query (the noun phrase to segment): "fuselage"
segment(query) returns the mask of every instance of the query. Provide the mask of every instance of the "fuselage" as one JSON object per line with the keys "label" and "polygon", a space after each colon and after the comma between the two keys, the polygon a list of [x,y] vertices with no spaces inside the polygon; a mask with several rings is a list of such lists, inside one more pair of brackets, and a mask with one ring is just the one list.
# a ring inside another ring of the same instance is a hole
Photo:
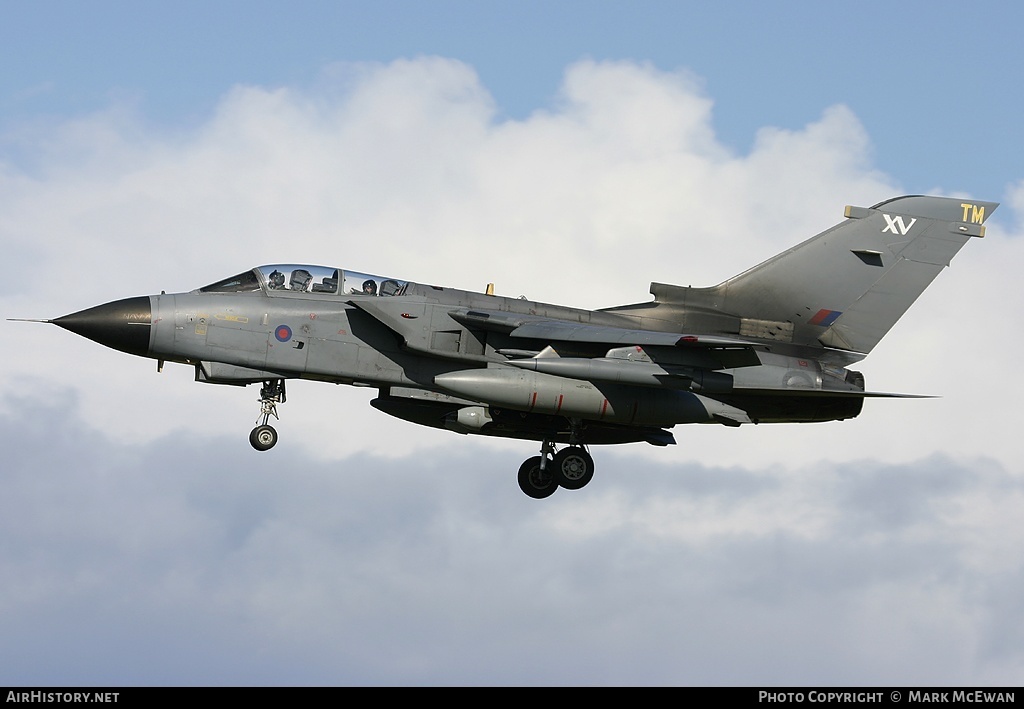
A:
{"label": "fuselage", "polygon": [[[526,417],[554,417],[637,430],[598,437],[648,439],[654,430],[682,423],[743,423],[834,420],[857,415],[863,399],[844,395],[859,390],[845,370],[833,371],[805,354],[788,354],[766,344],[757,354],[757,364],[709,371],[700,353],[661,347],[653,358],[640,347],[609,348],[607,344],[573,340],[570,332],[554,351],[549,340],[512,335],[518,327],[541,319],[572,327],[672,333],[672,322],[656,317],[656,310],[593,311],[421,284],[318,266],[264,266],[191,292],[146,296],[117,301],[56,320],[56,324],[131,354],[195,366],[198,381],[235,385],[298,378],[372,387],[382,391],[374,406],[402,418],[467,432],[538,438],[546,422]],[[519,412],[523,426],[498,425],[505,411]],[[460,425],[458,411],[469,406],[481,406],[480,417],[464,416]],[[787,392],[821,394],[810,400],[787,396]],[[433,401],[407,392],[433,392]],[[779,396],[764,396],[764,390],[778,390]]]}

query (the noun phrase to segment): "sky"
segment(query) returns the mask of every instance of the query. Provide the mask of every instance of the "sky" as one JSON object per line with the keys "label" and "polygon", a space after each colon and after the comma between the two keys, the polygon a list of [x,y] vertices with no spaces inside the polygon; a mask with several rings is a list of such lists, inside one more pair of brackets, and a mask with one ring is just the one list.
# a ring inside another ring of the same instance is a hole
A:
{"label": "sky", "polygon": [[79,2],[1,3],[0,54],[0,316],[47,319],[127,296],[191,290],[259,264],[311,262],[425,282],[591,308],[646,301],[650,281],[711,286],[841,221],[844,205],[869,206],[899,194],[938,194],[1001,202],[983,239],[971,241],[859,368],[871,389],[934,395],[932,399],[868,401],[856,420],[823,424],[675,428],[677,447],[595,447],[596,477],[585,489],[535,501],[519,492],[514,473],[536,446],[417,428],[370,408],[368,390],[294,381],[272,452],[253,452],[246,439],[259,411],[255,389],[195,384],[191,369],[123,355],[48,325],[0,321],[0,685],[1019,685],[1024,679],[1023,459],[1016,425],[1024,384],[1015,372],[1024,252],[1024,144],[1019,139],[1022,10],[1002,3],[879,3],[343,2]]}

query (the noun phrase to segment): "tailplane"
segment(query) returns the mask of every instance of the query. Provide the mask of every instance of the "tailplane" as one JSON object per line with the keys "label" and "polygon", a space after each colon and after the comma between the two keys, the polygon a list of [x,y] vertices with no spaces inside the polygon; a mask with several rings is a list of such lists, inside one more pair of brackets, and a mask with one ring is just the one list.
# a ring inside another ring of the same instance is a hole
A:
{"label": "tailplane", "polygon": [[846,221],[712,288],[688,288],[652,283],[651,291],[659,305],[680,309],[717,323],[717,327],[748,337],[830,347],[867,354],[883,337],[969,239],[984,236],[984,223],[999,204],[966,199],[925,196],[904,196],[888,200],[870,208],[846,207]]}

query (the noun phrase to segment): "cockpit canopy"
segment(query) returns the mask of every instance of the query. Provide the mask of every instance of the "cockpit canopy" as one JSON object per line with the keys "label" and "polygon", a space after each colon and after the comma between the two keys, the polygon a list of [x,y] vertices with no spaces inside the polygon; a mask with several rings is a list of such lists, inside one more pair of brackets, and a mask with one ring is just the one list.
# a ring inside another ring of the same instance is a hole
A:
{"label": "cockpit canopy", "polygon": [[287,264],[265,265],[198,289],[204,293],[233,293],[265,291],[270,294],[290,292],[295,293],[317,293],[327,295],[360,295],[387,296],[402,295],[410,283],[406,281],[322,266]]}

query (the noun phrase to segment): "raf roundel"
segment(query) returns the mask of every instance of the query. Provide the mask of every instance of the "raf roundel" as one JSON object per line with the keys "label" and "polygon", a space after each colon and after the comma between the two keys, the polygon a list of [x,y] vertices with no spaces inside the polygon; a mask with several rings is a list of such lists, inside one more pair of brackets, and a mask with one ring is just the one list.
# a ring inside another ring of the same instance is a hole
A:
{"label": "raf roundel", "polygon": [[279,325],[275,330],[275,336],[278,341],[282,342],[287,342],[291,339],[292,335],[292,331],[290,327],[286,325]]}

